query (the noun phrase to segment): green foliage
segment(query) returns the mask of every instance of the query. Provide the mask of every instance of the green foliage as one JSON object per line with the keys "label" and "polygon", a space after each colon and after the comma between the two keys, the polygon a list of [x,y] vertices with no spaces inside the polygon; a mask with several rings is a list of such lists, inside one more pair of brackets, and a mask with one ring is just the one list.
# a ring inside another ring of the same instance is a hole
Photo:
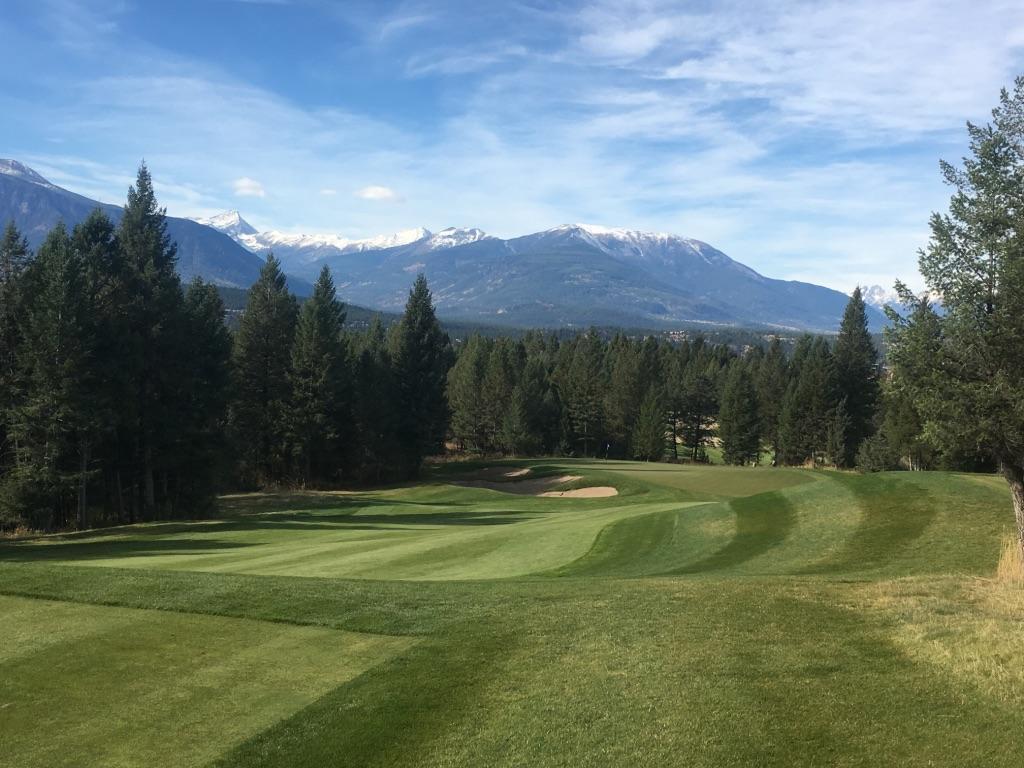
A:
{"label": "green foliage", "polygon": [[[858,286],[845,309],[834,351],[837,382],[845,417],[842,442],[833,446],[830,454],[838,465],[849,466],[853,463],[861,444],[874,430],[873,420],[875,416],[879,394],[878,375],[878,354],[868,330],[866,306]],[[839,436],[838,428],[833,431],[833,436]]]}
{"label": "green foliage", "polygon": [[856,460],[856,468],[862,472],[879,472],[895,470],[899,468],[899,455],[896,449],[892,446],[884,433],[878,433],[864,440],[859,448]]}
{"label": "green foliage", "polygon": [[392,337],[391,358],[394,366],[397,401],[398,453],[396,457],[402,476],[415,477],[419,472],[423,459],[441,450],[447,430],[449,418],[448,405],[445,394],[447,376],[453,357],[450,341],[438,323],[426,279],[420,274],[410,292],[404,314]]}
{"label": "green foliage", "polygon": [[645,461],[661,461],[664,456],[666,441],[666,430],[665,407],[663,399],[655,387],[650,387],[641,403],[632,435],[632,454],[634,458]]}
{"label": "green foliage", "polygon": [[241,461],[241,475],[247,482],[255,484],[282,482],[288,473],[289,404],[292,393],[291,358],[298,311],[296,299],[287,289],[286,279],[276,258],[271,253],[261,271],[260,277],[250,291],[249,304],[242,318],[234,348],[234,396],[231,408],[233,436]]}
{"label": "green foliage", "polygon": [[336,289],[329,270],[325,265],[318,279],[312,297],[301,308],[292,348],[290,372],[291,399],[288,405],[287,422],[292,449],[297,460],[304,484],[336,478],[340,470],[347,440],[352,440],[347,354],[341,334],[345,316],[344,306],[336,299]]}
{"label": "green foliage", "polygon": [[932,215],[930,242],[919,258],[919,269],[929,289],[942,298],[942,315],[900,285],[903,302],[913,307],[907,319],[893,314],[895,326],[887,339],[898,388],[911,397],[929,440],[948,451],[975,446],[996,458],[1011,488],[1021,545],[1024,549],[1024,391],[1019,384],[1024,378],[1024,164],[1024,77],[1017,79],[1011,92],[1003,91],[989,125],[968,124],[970,154],[959,168],[944,162],[941,167],[946,181],[954,190],[947,213]]}
{"label": "green foliage", "polygon": [[744,361],[738,360],[730,366],[725,382],[719,418],[719,433],[722,443],[724,461],[728,464],[740,465],[757,463],[760,456],[762,419],[759,409],[759,403],[753,380],[753,375]]}

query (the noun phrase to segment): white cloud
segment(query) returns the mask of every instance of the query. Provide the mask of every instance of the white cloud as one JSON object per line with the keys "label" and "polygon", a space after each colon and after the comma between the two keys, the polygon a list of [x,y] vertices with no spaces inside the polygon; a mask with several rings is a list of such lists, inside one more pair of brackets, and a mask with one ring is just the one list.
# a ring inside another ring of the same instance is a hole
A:
{"label": "white cloud", "polygon": [[360,189],[354,194],[359,198],[370,201],[393,202],[399,199],[398,194],[391,188],[384,186],[371,185]]}
{"label": "white cloud", "polygon": [[266,195],[265,189],[261,183],[248,177],[242,177],[234,180],[233,185],[234,192],[236,196],[245,197],[253,197],[264,198]]}
{"label": "white cloud", "polygon": [[320,195],[325,196],[333,196],[337,195],[337,190],[332,188],[321,188],[320,191]]}

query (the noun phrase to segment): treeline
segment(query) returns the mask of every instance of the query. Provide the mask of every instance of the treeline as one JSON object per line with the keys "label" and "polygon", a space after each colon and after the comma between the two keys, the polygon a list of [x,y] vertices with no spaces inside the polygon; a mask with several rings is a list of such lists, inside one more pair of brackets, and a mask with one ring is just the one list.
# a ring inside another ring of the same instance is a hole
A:
{"label": "treeline", "polygon": [[0,528],[54,529],[192,515],[206,510],[219,489],[406,479],[416,475],[423,457],[441,450],[448,420],[444,381],[452,361],[451,345],[437,323],[424,279],[415,282],[404,317],[386,333],[378,323],[362,334],[343,334],[345,313],[326,269],[302,308],[288,290],[277,260],[268,257],[234,338],[225,324],[225,307],[215,287],[198,280],[184,287],[176,271],[176,248],[167,238],[164,211],[158,207],[146,166],[141,167],[117,227],[99,210],[71,231],[58,224],[34,255],[11,224],[0,241]]}
{"label": "treeline", "polygon": [[660,460],[666,457],[707,462],[710,447],[720,447],[724,461],[735,464],[756,463],[766,456],[780,463],[798,465],[812,462],[852,467],[864,439],[873,433],[878,400],[878,357],[867,329],[864,303],[858,291],[852,299],[835,346],[820,337],[804,336],[788,357],[778,339],[767,348],[749,347],[742,353],[698,339],[671,345],[649,337],[639,341],[620,334],[607,342],[592,333],[564,341],[534,333],[520,340],[471,337],[461,350],[448,378],[452,435],[459,448],[486,453],[525,455],[539,453]]}
{"label": "treeline", "polygon": [[875,469],[978,466],[979,457],[930,447],[908,389],[884,382],[859,289],[851,298],[835,341],[804,335],[788,355],[778,338],[766,347],[714,344],[698,338],[677,343],[594,331],[572,336],[528,332],[518,337],[471,336],[455,350],[436,319],[426,280],[417,278],[402,317],[385,330],[378,319],[358,333],[349,329],[329,271],[323,269],[311,297],[300,305],[273,255],[268,258],[232,331],[225,322],[225,307],[217,288],[198,280],[183,287],[148,171],[142,166],[117,227],[99,210],[72,230],[57,225],[34,256],[12,225],[0,241],[0,528],[56,529],[194,515],[205,511],[220,490],[392,482],[416,477],[425,457],[450,449],[481,454],[597,456],[651,460],[723,461],[734,464],[826,465]]}

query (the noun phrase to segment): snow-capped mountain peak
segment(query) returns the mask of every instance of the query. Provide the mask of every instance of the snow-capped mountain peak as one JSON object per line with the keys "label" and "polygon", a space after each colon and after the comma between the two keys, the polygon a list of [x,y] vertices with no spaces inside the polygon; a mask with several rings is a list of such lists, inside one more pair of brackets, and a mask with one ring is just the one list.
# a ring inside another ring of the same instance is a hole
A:
{"label": "snow-capped mountain peak", "polygon": [[862,289],[862,296],[865,303],[881,309],[887,306],[899,306],[901,302],[899,297],[894,290],[888,290],[879,285],[876,285]]}
{"label": "snow-capped mountain peak", "polygon": [[490,237],[479,228],[463,228],[449,227],[431,235],[429,242],[429,246],[431,250],[454,247],[478,241]]}
{"label": "snow-capped mountain peak", "polygon": [[0,159],[0,174],[17,178],[34,183],[50,187],[54,186],[43,177],[31,168],[15,160],[9,159]]}
{"label": "snow-capped mountain peak", "polygon": [[206,218],[194,218],[196,222],[215,229],[236,238],[241,235],[257,235],[257,230],[241,217],[237,209]]}

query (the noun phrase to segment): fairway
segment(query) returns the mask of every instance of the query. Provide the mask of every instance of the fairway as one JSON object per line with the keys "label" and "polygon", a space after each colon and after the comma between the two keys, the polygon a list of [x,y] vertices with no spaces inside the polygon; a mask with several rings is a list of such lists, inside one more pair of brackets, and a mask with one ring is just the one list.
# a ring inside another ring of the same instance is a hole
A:
{"label": "fairway", "polygon": [[[12,766],[628,765],[633,766],[862,765],[1018,765],[1024,694],[1024,591],[993,579],[1012,517],[1005,485],[993,478],[949,473],[846,473],[617,462],[551,460],[434,467],[421,484],[372,491],[229,496],[218,519],[142,525],[0,543],[0,764]],[[615,488],[615,496],[581,498],[534,495],[588,487]]]}

